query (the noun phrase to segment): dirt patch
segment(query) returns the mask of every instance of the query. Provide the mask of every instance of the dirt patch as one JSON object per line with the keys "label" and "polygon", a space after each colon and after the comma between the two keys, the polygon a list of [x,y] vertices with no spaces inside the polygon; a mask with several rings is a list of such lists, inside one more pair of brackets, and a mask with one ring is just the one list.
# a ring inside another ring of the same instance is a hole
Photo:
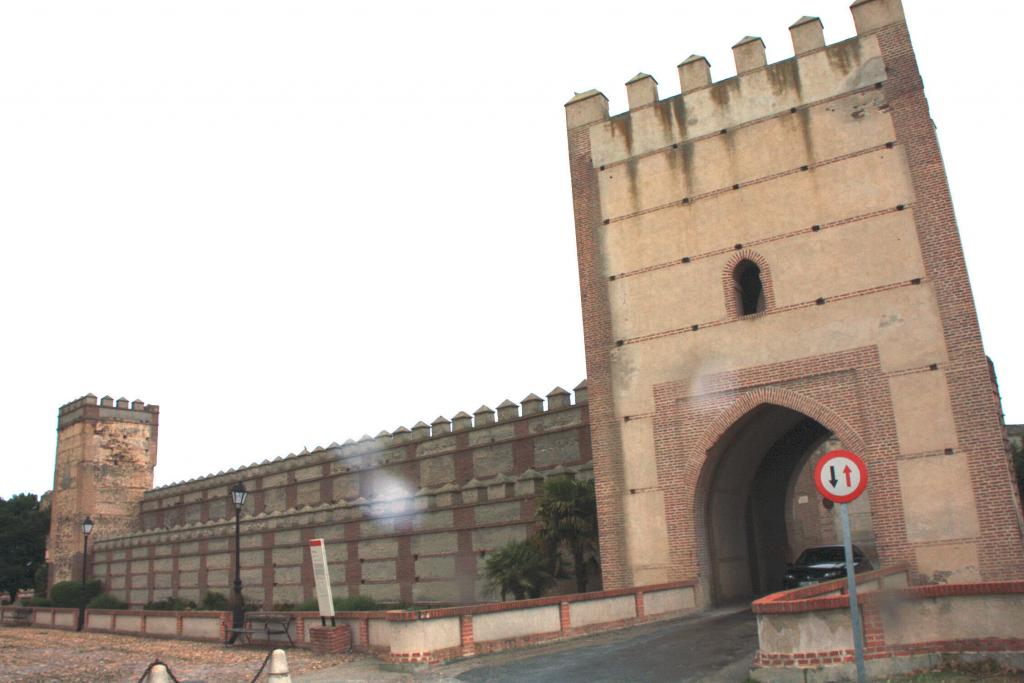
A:
{"label": "dirt patch", "polygon": [[[219,644],[116,635],[68,632],[33,628],[1,628],[0,633],[0,683],[41,683],[54,682],[71,683],[128,682],[135,683],[154,659],[159,659],[169,667],[179,681],[206,681],[210,683],[249,683],[260,667],[268,651],[255,647],[226,647]],[[294,675],[339,665],[351,660],[349,655],[320,656],[302,649],[288,649],[287,653],[290,671]]]}

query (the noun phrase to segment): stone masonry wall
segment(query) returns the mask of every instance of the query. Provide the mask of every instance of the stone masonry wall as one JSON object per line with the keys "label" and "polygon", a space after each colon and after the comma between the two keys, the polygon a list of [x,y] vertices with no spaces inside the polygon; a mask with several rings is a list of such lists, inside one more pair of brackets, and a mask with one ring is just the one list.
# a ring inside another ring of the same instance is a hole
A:
{"label": "stone masonry wall", "polygon": [[140,530],[138,507],[144,493],[152,486],[157,447],[158,406],[147,406],[140,401],[115,400],[108,396],[99,401],[91,394],[60,407],[58,418],[58,438],[53,491],[51,499],[51,529],[48,543],[49,579],[51,583],[81,578],[81,555],[83,547],[82,522],[89,515],[96,525],[90,542]]}
{"label": "stone masonry wall", "polygon": [[532,394],[520,406],[505,400],[495,412],[483,405],[472,417],[464,413],[380,435],[330,446],[148,491],[139,507],[140,531],[96,543],[91,575],[103,579],[108,590],[136,606],[172,595],[196,601],[208,590],[228,594],[233,577],[234,512],[227,489],[241,480],[249,492],[241,520],[241,565],[245,599],[268,606],[300,602],[315,596],[307,543],[310,538],[325,538],[334,596],[368,595],[380,600],[413,603],[465,603],[486,600],[482,575],[486,554],[528,534],[534,519],[535,496],[544,478],[555,476],[591,477],[586,383],[576,386],[574,403],[567,391],[556,387],[544,400]]}

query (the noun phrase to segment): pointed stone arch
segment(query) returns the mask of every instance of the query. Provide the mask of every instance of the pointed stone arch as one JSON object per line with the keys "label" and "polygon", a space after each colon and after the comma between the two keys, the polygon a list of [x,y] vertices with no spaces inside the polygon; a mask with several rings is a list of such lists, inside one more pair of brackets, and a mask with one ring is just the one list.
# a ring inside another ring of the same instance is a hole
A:
{"label": "pointed stone arch", "polygon": [[[701,589],[706,604],[727,604],[735,599],[757,594],[770,586],[773,573],[781,581],[781,568],[787,560],[776,553],[762,553],[764,548],[784,548],[787,544],[786,522],[780,514],[791,479],[799,473],[813,450],[822,442],[802,444],[782,461],[770,457],[792,432],[805,424],[822,431],[821,437],[831,433],[850,449],[865,454],[866,443],[851,425],[833,409],[796,391],[778,387],[761,387],[743,393],[714,417],[693,444],[686,460],[693,465],[691,512],[695,537],[693,565],[704,578]],[[736,581],[737,576],[726,568],[742,566],[749,579],[747,587]],[[736,478],[739,471],[749,472],[749,479]],[[734,539],[743,539],[739,553]],[[782,480],[781,489],[773,488]]]}
{"label": "pointed stone arch", "polygon": [[728,407],[712,420],[700,438],[694,445],[691,457],[696,456],[701,462],[702,468],[708,452],[737,421],[761,405],[775,405],[799,412],[815,420],[832,431],[847,447],[862,455],[867,455],[867,444],[845,419],[829,407],[796,391],[780,387],[762,387],[742,394]]}

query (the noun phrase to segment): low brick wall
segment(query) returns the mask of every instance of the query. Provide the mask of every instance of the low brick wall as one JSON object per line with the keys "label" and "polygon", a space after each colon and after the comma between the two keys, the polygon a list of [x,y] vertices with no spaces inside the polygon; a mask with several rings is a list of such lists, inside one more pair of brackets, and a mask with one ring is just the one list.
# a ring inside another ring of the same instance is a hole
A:
{"label": "low brick wall", "polygon": [[92,632],[119,633],[123,634],[206,641],[223,642],[231,621],[230,612],[212,611],[162,611],[86,609],[84,630]]}
{"label": "low brick wall", "polygon": [[[966,661],[990,659],[1010,668],[1024,668],[1024,581],[966,584],[908,586],[906,568],[899,567],[858,576],[858,601],[862,617],[866,664],[871,677],[881,677],[929,668],[940,658],[956,657]],[[751,675],[756,680],[782,683],[786,681],[831,681],[853,676],[853,634],[844,579],[819,585],[775,594],[754,602],[753,610],[758,620],[759,648]]]}
{"label": "low brick wall", "polygon": [[62,608],[40,607],[27,608],[10,605],[0,607],[0,613],[19,611],[31,609],[30,625],[35,627],[60,629],[65,630],[76,630],[77,626],[79,610],[74,608]]}
{"label": "low brick wall", "polygon": [[[518,647],[677,616],[696,610],[695,580],[660,585],[491,604],[403,612],[395,611],[385,613],[390,646],[386,652],[370,648],[389,661],[403,663],[439,663],[447,660]],[[645,608],[648,601],[656,608],[652,613]]]}
{"label": "low brick wall", "polygon": [[[336,612],[335,624],[348,626],[351,636],[351,645],[353,650],[364,652],[386,652],[389,647],[390,639],[386,621],[388,612],[381,611],[365,612]],[[299,647],[311,647],[311,628],[322,626],[318,611],[288,613],[296,619],[289,629],[292,640]],[[246,616],[246,625],[253,629],[252,638],[253,643],[266,644],[288,644],[288,638],[282,634],[266,635],[263,625],[269,616],[280,616],[281,612],[248,612]],[[378,639],[373,637],[379,633],[383,636]]]}
{"label": "low brick wall", "polygon": [[[695,580],[650,586],[500,603],[412,611],[340,612],[335,616],[335,625],[347,627],[353,650],[372,653],[388,661],[402,663],[439,663],[443,661],[679,616],[697,610]],[[222,642],[232,621],[230,612],[118,610],[86,609],[84,631]],[[312,631],[323,627],[318,612],[294,612],[289,634],[297,647],[313,648]],[[78,612],[73,609],[33,608],[33,626],[74,629]],[[287,645],[289,639],[283,634],[267,635],[262,626],[271,617],[279,617],[281,613],[251,612],[246,614],[246,625],[251,628],[253,645]]]}

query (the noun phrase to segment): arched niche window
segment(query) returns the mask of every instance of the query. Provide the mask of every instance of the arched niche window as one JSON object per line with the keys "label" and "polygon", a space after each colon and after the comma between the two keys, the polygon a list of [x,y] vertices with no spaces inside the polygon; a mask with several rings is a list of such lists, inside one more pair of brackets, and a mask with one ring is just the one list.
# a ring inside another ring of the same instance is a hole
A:
{"label": "arched niche window", "polygon": [[765,293],[761,275],[761,269],[757,264],[750,260],[745,259],[738,264],[733,271],[733,277],[737,307],[740,316],[747,316],[762,312],[766,309]]}

